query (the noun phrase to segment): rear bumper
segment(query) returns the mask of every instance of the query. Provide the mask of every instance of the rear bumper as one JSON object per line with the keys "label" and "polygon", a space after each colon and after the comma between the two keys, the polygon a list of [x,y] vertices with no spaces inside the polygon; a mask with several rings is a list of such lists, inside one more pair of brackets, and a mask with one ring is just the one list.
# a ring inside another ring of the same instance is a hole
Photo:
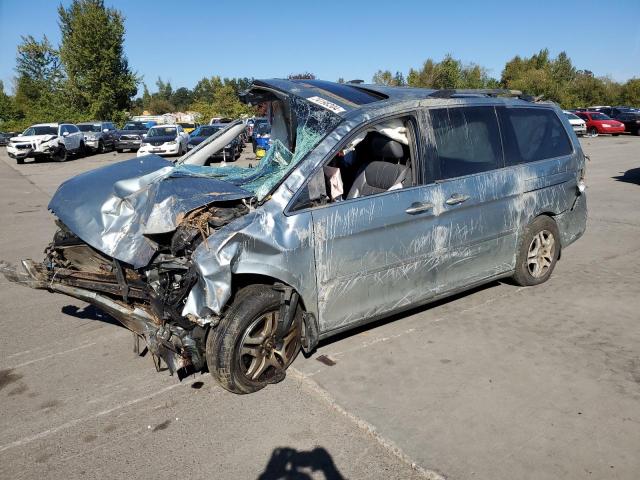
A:
{"label": "rear bumper", "polygon": [[577,195],[572,207],[568,210],[554,217],[558,226],[560,234],[560,239],[562,248],[566,247],[574,242],[582,236],[586,230],[588,213],[586,194]]}

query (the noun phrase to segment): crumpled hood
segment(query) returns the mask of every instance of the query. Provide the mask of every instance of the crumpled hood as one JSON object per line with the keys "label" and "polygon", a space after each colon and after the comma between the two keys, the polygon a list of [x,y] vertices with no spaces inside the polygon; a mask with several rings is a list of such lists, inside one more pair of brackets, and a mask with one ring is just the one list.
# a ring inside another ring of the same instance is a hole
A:
{"label": "crumpled hood", "polygon": [[66,181],[60,186],[49,204],[49,208],[71,231],[88,244],[108,255],[139,268],[148,264],[156,250],[156,244],[144,235],[172,232],[178,226],[184,215],[196,208],[219,201],[226,201],[252,197],[252,193],[229,183],[213,178],[179,175],[174,175],[174,164],[158,156],[150,155],[110,165],[81,174]]}
{"label": "crumpled hood", "polygon": [[23,142],[24,143],[39,143],[52,140],[58,137],[55,135],[33,135],[29,136],[25,136],[13,137],[9,140],[12,142],[17,143]]}

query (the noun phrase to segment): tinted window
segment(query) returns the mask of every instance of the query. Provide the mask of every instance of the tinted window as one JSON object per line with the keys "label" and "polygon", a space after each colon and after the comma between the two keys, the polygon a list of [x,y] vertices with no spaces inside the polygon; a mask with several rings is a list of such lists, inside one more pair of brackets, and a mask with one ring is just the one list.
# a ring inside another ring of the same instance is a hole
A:
{"label": "tinted window", "polygon": [[70,133],[74,133],[79,132],[79,129],[74,125],[67,125],[67,129],[69,132]]}
{"label": "tinted window", "polygon": [[502,125],[503,137],[506,153],[506,164],[511,165],[530,162],[572,154],[572,145],[560,120],[554,111],[549,109],[527,108],[506,108],[499,111]]}
{"label": "tinted window", "polygon": [[502,167],[502,150],[497,120],[494,107],[458,107],[460,108],[437,109],[429,110],[435,138],[439,171],[439,176],[436,168],[436,178],[442,180],[491,170]]}

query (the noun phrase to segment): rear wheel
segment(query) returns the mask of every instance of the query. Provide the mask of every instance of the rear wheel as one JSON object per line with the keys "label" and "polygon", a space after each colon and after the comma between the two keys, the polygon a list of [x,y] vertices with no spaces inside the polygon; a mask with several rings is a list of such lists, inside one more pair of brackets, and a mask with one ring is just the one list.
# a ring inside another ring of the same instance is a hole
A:
{"label": "rear wheel", "polygon": [[536,285],[544,282],[550,277],[559,256],[560,248],[560,238],[558,229],[554,220],[547,216],[539,216],[525,230],[521,239],[518,253],[515,273],[513,278],[519,285],[524,286]]}
{"label": "rear wheel", "polygon": [[276,337],[276,329],[278,324],[281,293],[266,285],[253,285],[240,290],[221,323],[214,329],[209,332],[206,343],[206,357],[209,370],[213,377],[227,390],[239,394],[253,393],[272,383],[276,383],[284,379],[286,369],[296,357],[301,347],[302,312],[299,307],[290,329],[284,336],[280,343]]}
{"label": "rear wheel", "polygon": [[102,140],[100,140],[98,144],[97,151],[98,154],[100,154],[104,153],[105,149],[104,144]]}

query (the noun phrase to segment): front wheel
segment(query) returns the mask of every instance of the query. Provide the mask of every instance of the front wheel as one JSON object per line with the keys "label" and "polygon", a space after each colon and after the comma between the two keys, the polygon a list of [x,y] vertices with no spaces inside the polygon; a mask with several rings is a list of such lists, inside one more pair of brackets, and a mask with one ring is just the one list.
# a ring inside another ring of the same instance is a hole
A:
{"label": "front wheel", "polygon": [[272,383],[277,383],[285,377],[285,371],[299,353],[301,346],[302,312],[299,307],[290,329],[280,341],[276,338],[276,330],[278,325],[281,293],[267,285],[253,285],[240,290],[224,318],[219,325],[209,332],[206,343],[206,357],[209,371],[222,387],[231,392],[241,394],[253,393]]}
{"label": "front wheel", "polygon": [[547,216],[539,216],[525,230],[521,239],[517,257],[516,269],[513,278],[520,286],[530,286],[543,283],[549,278],[557,262],[560,251],[560,237],[558,228],[554,220]]}
{"label": "front wheel", "polygon": [[593,127],[592,126],[589,130],[590,135],[593,136],[598,136],[598,132],[597,128]]}
{"label": "front wheel", "polygon": [[52,155],[52,159],[55,161],[60,162],[64,162],[67,160],[68,156],[67,150],[64,146],[60,146],[58,150]]}
{"label": "front wheel", "polygon": [[106,151],[105,150],[104,144],[102,140],[101,139],[98,144],[97,152],[98,154],[102,154]]}

